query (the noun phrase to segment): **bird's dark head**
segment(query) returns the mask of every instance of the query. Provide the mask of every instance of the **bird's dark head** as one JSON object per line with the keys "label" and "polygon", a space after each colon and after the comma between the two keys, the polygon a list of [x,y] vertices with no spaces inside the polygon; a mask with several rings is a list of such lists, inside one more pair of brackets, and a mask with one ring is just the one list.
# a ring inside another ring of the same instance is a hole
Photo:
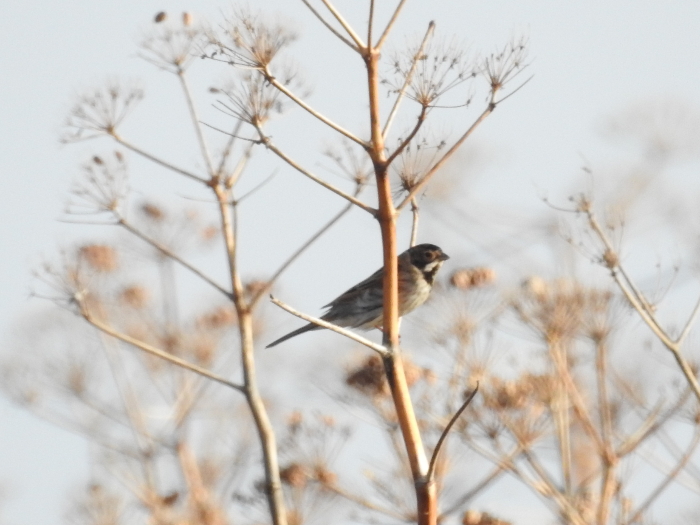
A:
{"label": "bird's dark head", "polygon": [[423,272],[430,272],[434,274],[439,268],[445,260],[449,259],[449,256],[442,251],[438,246],[431,244],[419,244],[409,249],[408,252],[412,264]]}

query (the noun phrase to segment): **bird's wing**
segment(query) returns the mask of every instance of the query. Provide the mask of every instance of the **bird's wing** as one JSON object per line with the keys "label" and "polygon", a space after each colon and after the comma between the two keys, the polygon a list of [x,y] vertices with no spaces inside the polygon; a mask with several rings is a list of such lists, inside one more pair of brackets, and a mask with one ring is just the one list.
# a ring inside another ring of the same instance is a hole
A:
{"label": "bird's wing", "polygon": [[323,307],[332,309],[341,304],[346,304],[352,301],[364,293],[369,289],[378,287],[381,296],[383,273],[383,267],[364,280],[347,290]]}

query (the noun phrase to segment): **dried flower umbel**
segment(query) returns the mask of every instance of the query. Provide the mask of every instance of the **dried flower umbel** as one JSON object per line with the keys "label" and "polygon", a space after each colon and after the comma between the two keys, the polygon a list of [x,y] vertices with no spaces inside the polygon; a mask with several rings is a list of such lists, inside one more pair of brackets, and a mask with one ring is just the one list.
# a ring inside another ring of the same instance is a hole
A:
{"label": "dried flower umbel", "polygon": [[99,88],[80,96],[70,112],[65,125],[66,131],[62,138],[63,142],[72,142],[89,139],[105,135],[115,135],[118,127],[144,96],[143,90],[133,85],[122,85],[116,81],[111,81],[104,88]]}
{"label": "dried flower umbel", "polygon": [[413,68],[414,61],[418,61],[407,92],[409,98],[426,107],[437,105],[439,99],[451,90],[477,76],[478,69],[470,55],[465,51],[463,46],[454,42],[447,43],[437,42],[430,42],[420,53],[420,45],[410,48],[407,52],[398,54],[392,58],[391,67],[396,78],[385,81],[394,92],[398,92]]}
{"label": "dried flower umbel", "polygon": [[128,194],[128,173],[124,155],[117,150],[112,154],[101,156],[95,156],[83,165],[83,172],[81,177],[74,183],[70,193],[70,198],[67,208],[67,213],[78,216],[87,214],[91,215],[107,213],[113,216],[118,215]]}

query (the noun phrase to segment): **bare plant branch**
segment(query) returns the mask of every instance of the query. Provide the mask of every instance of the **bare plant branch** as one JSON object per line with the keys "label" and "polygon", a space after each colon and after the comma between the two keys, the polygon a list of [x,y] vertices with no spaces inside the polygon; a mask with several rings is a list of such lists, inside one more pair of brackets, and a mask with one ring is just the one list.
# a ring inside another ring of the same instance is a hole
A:
{"label": "bare plant branch", "polygon": [[[414,57],[410,68],[398,93],[388,117],[385,123],[382,133],[385,140],[396,115],[396,114],[408,88],[411,84],[414,75],[419,62],[422,58],[427,45],[434,32],[435,24],[432,20]],[[402,0],[401,4],[406,0]]]}
{"label": "bare plant branch", "polygon": [[[632,281],[622,273],[621,265],[610,241],[597,220],[588,201],[580,202],[579,210],[585,214],[591,228],[605,246],[606,250],[604,257],[606,264],[618,286],[632,306],[665,347],[671,352],[696,397],[700,402],[700,384],[692,368],[681,352],[680,345],[669,336],[662,327],[649,307],[645,303],[639,291],[632,285]],[[691,319],[696,315],[692,313]]]}
{"label": "bare plant branch", "polygon": [[386,165],[390,165],[397,156],[401,154],[404,150],[410,143],[416,135],[422,126],[426,119],[427,115],[427,106],[422,106],[422,107],[416,123],[414,127],[407,137],[407,138],[402,141],[393,153],[392,152],[386,161]]}
{"label": "bare plant branch", "polygon": [[182,89],[184,93],[190,115],[201,151],[202,156],[207,167],[208,173],[210,177],[214,177],[216,174],[214,170],[212,160],[207,143],[203,135],[197,111],[186,76],[186,73],[184,69],[180,67],[177,73]]}
{"label": "bare plant branch", "polygon": [[452,427],[464,411],[469,405],[477,393],[479,386],[478,381],[475,388],[462,405],[452,417],[443,431],[436,445],[431,458],[427,476],[429,480],[433,479],[435,471],[435,467],[438,456],[443,443]]}
{"label": "bare plant branch", "polygon": [[411,202],[412,220],[412,225],[410,241],[410,246],[412,247],[416,245],[417,239],[419,219],[419,208],[414,197]]}
{"label": "bare plant branch", "polygon": [[496,107],[495,94],[493,94],[487,107],[467,130],[443,156],[434,164],[417,184],[410,190],[408,194],[396,208],[399,213],[411,200],[430,180],[435,174],[454,154],[479,125],[493,112]]}
{"label": "bare plant branch", "polygon": [[322,186],[352,203],[372,215],[376,215],[377,210],[363,203],[355,197],[345,192],[326,182],[302,167],[284,153],[272,143],[270,138],[262,133],[262,129],[258,129],[261,141],[265,146],[288,164],[301,173]]}
{"label": "bare plant branch", "polygon": [[230,299],[231,297],[231,291],[227,290],[201,271],[190,264],[162,244],[148,236],[129,222],[123,216],[117,216],[117,224],[121,226],[134,235],[159,251],[165,256],[176,262],[187,269]]}
{"label": "bare plant branch", "polygon": [[282,83],[277,80],[270,72],[267,67],[261,72],[267,81],[286,96],[313,116],[347,138],[355,142],[364,148],[367,148],[367,143],[349,131],[337,124],[321,113],[314,109],[292,92]]}
{"label": "bare plant branch", "polygon": [[[400,0],[400,1],[393,13],[392,16],[377,43],[374,47],[375,50],[379,51],[387,39],[400,13],[400,12],[406,1],[407,0]],[[430,24],[434,24],[431,20]]]}
{"label": "bare plant branch", "polygon": [[359,50],[366,49],[367,46],[364,44],[359,36],[352,28],[349,24],[344,18],[330,2],[329,0],[321,0],[327,8],[346,31],[355,43],[355,44]]}
{"label": "bare plant branch", "polygon": [[661,494],[685,467],[700,443],[700,430],[696,427],[693,437],[684,455],[679,460],[674,468],[667,474],[665,478],[636,510],[632,516],[625,522],[625,525],[636,523],[641,516],[646,510]]}
{"label": "bare plant branch", "polygon": [[310,4],[308,0],[302,0],[302,1],[316,17],[320,20],[322,24],[338,38],[352,49],[357,52],[359,52],[359,48],[349,40],[338,32],[335,28],[328,23],[314,7]]}
{"label": "bare plant branch", "polygon": [[301,319],[319,326],[328,329],[355,341],[375,351],[383,357],[389,355],[389,352],[385,346],[378,344],[358,335],[350,330],[338,326],[318,318],[313,317],[303,313],[295,309],[270,295],[271,302],[293,315]]}
{"label": "bare plant branch", "polygon": [[700,297],[696,304],[683,329],[678,337],[675,342],[676,345],[681,345],[686,338],[690,332],[695,322],[700,311]]}
{"label": "bare plant branch", "polygon": [[193,173],[178,167],[154,156],[149,153],[130,143],[125,140],[120,136],[115,133],[111,133],[114,140],[126,148],[161,166],[174,172],[185,176],[200,183],[207,184],[207,180]]}
{"label": "bare plant branch", "polygon": [[265,286],[260,289],[250,300],[251,306],[254,306],[259,300],[273,285],[285,270],[307,249],[319,238],[333,226],[339,220],[352,209],[353,203],[348,203],[344,208],[315,233],[287,259],[267,281]]}
{"label": "bare plant branch", "polygon": [[140,349],[150,354],[172,363],[183,368],[194,372],[204,377],[206,377],[240,392],[244,392],[243,386],[232,382],[214,373],[199,366],[172,355],[164,351],[115,330],[111,327],[93,316],[86,306],[82,298],[76,296],[76,301],[80,308],[81,314],[86,321],[108,335],[114,337]]}

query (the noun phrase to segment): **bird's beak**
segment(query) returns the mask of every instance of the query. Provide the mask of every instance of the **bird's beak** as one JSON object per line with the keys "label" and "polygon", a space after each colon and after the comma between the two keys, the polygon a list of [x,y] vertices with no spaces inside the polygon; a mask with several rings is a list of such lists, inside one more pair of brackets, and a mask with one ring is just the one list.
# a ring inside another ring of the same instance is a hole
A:
{"label": "bird's beak", "polygon": [[446,254],[444,252],[440,254],[438,258],[439,261],[445,261],[449,259],[450,257]]}

